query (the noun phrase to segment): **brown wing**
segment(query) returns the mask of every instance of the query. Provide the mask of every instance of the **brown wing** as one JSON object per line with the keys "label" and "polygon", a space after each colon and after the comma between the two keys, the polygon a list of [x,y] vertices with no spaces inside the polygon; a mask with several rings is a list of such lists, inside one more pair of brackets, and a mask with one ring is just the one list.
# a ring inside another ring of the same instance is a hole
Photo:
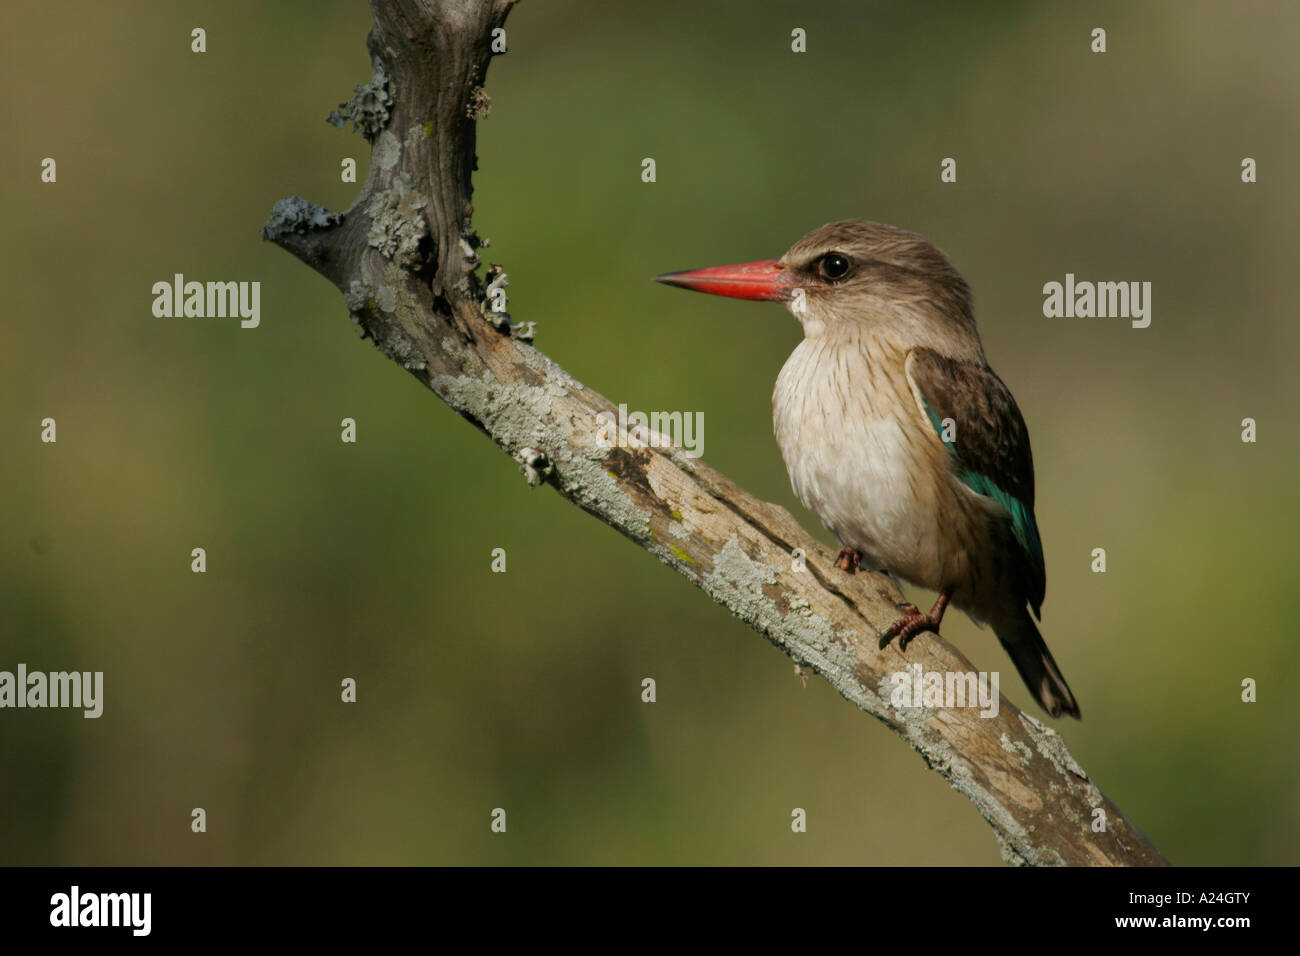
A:
{"label": "brown wing", "polygon": [[[1010,391],[991,369],[980,364],[951,360],[928,348],[918,348],[909,352],[908,374],[921,399],[923,408],[940,438],[948,445],[955,474],[971,489],[998,502],[1008,513],[1012,530],[1026,560],[1024,577],[1027,599],[1037,614],[1045,593],[1045,571],[1041,543],[1033,511],[1035,494],[1032,455],[1027,427]],[[943,419],[951,419],[956,428],[951,441],[944,437]]]}

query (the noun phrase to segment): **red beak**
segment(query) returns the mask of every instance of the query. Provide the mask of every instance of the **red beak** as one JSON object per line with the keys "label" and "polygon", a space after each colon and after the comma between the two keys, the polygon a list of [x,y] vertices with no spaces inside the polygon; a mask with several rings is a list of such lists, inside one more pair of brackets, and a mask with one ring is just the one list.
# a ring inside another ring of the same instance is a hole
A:
{"label": "red beak", "polygon": [[793,275],[776,260],[765,260],[756,262],[714,267],[665,274],[655,277],[655,281],[692,290],[716,295],[749,300],[788,301],[795,284]]}

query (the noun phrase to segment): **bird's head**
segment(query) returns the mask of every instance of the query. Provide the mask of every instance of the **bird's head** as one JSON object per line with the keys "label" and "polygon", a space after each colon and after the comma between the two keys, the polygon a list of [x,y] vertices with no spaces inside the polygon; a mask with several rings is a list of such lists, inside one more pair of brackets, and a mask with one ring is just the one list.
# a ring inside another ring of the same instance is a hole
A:
{"label": "bird's head", "polygon": [[802,237],[779,259],[671,273],[656,277],[657,281],[697,291],[736,298],[782,302],[802,322],[806,336],[884,329],[912,324],[948,326],[950,330],[974,330],[969,289],[964,279],[936,247],[919,235],[888,225],[855,219],[826,224]]}

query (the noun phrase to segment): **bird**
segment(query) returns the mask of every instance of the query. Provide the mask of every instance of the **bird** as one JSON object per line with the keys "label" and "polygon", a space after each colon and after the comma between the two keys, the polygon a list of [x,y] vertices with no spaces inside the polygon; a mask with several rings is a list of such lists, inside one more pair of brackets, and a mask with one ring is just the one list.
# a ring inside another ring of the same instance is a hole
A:
{"label": "bird", "polygon": [[937,633],[950,603],[980,624],[990,625],[1035,699],[1051,717],[1081,717],[1079,706],[1038,629],[1046,582],[1043,548],[1035,514],[1034,471],[1028,429],[1012,394],[987,361],[975,321],[969,284],[939,249],[922,236],[888,224],[845,219],[813,229],[778,259],[667,273],[654,278],[667,285],[732,298],[783,303],[802,325],[803,337],[778,374],[772,398],[775,435],[795,493],[842,545],[834,563],[840,571],[875,570],[939,594],[928,614],[907,601],[898,606],[903,616],[878,637],[882,651],[895,638],[901,652],[921,633]]}

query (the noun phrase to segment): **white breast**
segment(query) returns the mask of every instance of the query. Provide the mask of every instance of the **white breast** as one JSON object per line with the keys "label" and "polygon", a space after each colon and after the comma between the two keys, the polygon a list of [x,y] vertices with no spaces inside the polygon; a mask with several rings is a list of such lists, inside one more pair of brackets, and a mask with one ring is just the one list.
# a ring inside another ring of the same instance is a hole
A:
{"label": "white breast", "polygon": [[[796,494],[843,544],[860,552],[867,567],[882,568],[916,581],[930,576],[921,565],[931,564],[938,521],[930,464],[916,459],[934,451],[917,439],[919,411],[909,393],[898,391],[903,357],[888,352],[874,357],[856,343],[834,345],[823,339],[805,339],[794,351],[779,374],[773,397],[775,432]],[[872,366],[873,357],[880,366],[894,358],[899,369]]]}

